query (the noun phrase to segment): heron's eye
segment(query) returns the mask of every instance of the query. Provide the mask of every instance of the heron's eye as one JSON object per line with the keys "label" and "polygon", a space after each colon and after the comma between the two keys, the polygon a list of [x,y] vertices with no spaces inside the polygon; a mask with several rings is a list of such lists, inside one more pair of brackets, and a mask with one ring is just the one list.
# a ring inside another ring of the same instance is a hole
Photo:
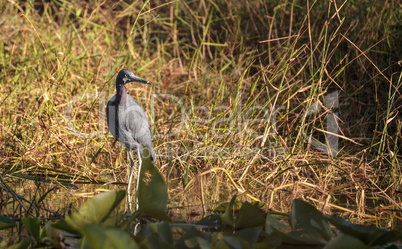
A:
{"label": "heron's eye", "polygon": [[127,74],[125,74],[126,79],[127,78]]}

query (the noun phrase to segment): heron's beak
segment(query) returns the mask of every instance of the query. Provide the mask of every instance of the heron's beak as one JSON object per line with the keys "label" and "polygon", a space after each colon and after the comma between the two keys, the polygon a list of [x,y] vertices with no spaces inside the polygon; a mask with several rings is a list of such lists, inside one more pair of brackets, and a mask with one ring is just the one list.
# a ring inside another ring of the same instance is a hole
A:
{"label": "heron's beak", "polygon": [[151,85],[151,84],[150,82],[140,78],[136,76],[132,77],[130,77],[128,81],[125,83],[134,82],[138,82]]}

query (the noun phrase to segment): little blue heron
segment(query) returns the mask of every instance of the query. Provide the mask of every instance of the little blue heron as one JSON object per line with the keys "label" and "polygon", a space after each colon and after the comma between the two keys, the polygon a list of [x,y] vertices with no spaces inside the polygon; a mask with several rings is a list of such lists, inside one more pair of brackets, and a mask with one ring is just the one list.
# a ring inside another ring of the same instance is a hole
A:
{"label": "little blue heron", "polygon": [[118,74],[116,80],[116,94],[108,102],[106,111],[108,127],[110,132],[119,142],[127,147],[128,152],[131,163],[130,173],[127,191],[128,199],[128,207],[131,213],[131,186],[134,168],[134,162],[130,151],[136,151],[139,159],[139,164],[136,189],[138,190],[139,179],[142,161],[141,159],[145,147],[149,148],[151,162],[155,163],[156,158],[153,147],[152,140],[152,135],[147,117],[144,111],[140,106],[127,92],[125,85],[130,82],[138,82],[151,85],[151,83],[138,77],[129,69],[123,69]]}

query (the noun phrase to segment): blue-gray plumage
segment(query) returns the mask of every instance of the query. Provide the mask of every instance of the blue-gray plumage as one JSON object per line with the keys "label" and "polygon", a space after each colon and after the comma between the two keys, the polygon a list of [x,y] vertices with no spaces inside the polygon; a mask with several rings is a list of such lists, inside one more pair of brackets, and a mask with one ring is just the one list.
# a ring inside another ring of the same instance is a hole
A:
{"label": "blue-gray plumage", "polygon": [[152,142],[152,135],[149,123],[145,113],[138,103],[128,94],[125,85],[130,82],[138,82],[146,84],[152,84],[134,75],[132,71],[128,69],[123,69],[118,74],[116,80],[116,94],[109,101],[107,105],[107,121],[110,133],[122,144],[127,147],[131,163],[130,175],[127,192],[130,212],[131,210],[131,197],[130,193],[133,174],[134,164],[130,151],[136,151],[139,158],[139,166],[137,180],[137,188],[138,190],[139,177],[141,166],[141,159],[145,147],[149,148],[151,162],[155,162],[156,158]]}

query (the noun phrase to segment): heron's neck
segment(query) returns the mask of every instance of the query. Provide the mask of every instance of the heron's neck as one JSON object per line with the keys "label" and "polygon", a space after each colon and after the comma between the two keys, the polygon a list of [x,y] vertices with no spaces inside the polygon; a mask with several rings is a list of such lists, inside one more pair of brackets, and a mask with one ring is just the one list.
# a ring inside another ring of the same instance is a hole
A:
{"label": "heron's neck", "polygon": [[116,90],[117,94],[117,98],[119,102],[119,105],[125,105],[126,102],[127,90],[124,85],[119,85]]}

